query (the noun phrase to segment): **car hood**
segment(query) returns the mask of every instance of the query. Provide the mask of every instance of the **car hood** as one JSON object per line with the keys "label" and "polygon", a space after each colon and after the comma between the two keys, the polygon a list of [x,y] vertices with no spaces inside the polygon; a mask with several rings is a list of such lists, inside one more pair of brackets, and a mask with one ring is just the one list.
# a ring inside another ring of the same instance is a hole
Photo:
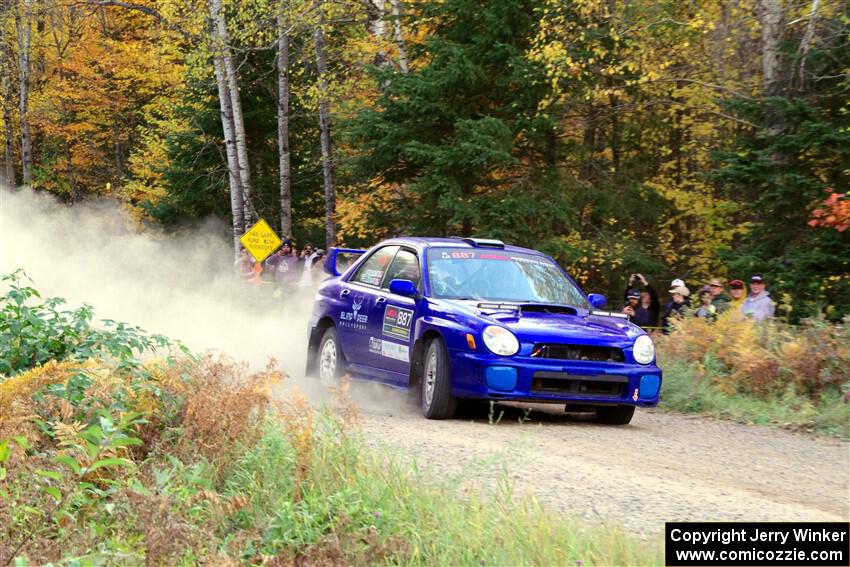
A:
{"label": "car hood", "polygon": [[[539,308],[539,304],[502,303],[504,309],[481,307],[482,302],[475,300],[442,300],[454,308],[476,316],[484,324],[500,324],[510,329],[519,339],[532,342],[565,342],[574,341],[580,344],[590,342],[597,344],[601,342],[614,346],[625,347],[631,346],[637,336],[644,334],[641,329],[624,318],[613,315],[604,315],[605,312],[562,306],[552,306],[556,312],[524,311],[522,307]],[[509,306],[517,306],[510,310]]]}

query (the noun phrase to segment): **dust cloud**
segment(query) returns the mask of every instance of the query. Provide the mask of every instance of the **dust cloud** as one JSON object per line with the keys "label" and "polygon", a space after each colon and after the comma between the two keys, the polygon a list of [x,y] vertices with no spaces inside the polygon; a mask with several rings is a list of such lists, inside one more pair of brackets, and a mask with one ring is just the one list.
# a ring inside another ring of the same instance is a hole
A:
{"label": "dust cloud", "polygon": [[115,319],[180,340],[195,351],[217,350],[260,369],[273,356],[283,370],[292,376],[302,376],[306,357],[306,335],[314,290],[296,289],[297,297],[273,300],[270,289],[257,289],[236,279],[231,245],[226,236],[228,228],[213,220],[172,235],[140,230],[134,220],[113,201],[86,202],[70,207],[57,202],[54,197],[24,189],[0,189],[0,273],[6,274],[22,267],[43,296],[63,296],[73,308],[85,302],[94,306],[96,319]]}
{"label": "dust cloud", "polygon": [[[43,297],[62,296],[72,308],[87,302],[94,307],[95,319],[114,319],[180,340],[195,352],[218,351],[259,371],[272,356],[289,378],[284,385],[294,385],[316,402],[327,398],[316,380],[304,378],[309,319],[316,288],[292,288],[280,298],[272,298],[271,286],[253,287],[239,280],[235,273],[231,240],[227,236],[229,227],[213,219],[169,235],[153,230],[140,231],[137,223],[113,200],[82,202],[70,208],[49,195],[26,189],[0,188],[0,275],[23,268]],[[397,414],[414,412],[403,393],[372,383],[352,382],[349,394],[364,411]]]}

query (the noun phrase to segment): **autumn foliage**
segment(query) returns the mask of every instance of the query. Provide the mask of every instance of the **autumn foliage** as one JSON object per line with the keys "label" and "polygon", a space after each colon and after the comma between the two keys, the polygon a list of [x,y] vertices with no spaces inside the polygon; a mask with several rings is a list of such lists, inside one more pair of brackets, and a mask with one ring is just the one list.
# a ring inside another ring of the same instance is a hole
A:
{"label": "autumn foliage", "polygon": [[829,197],[821,202],[817,208],[812,211],[812,218],[809,222],[809,226],[814,227],[824,227],[833,228],[841,233],[850,228],[850,197],[843,193],[836,193],[829,191]]}
{"label": "autumn foliage", "polygon": [[714,382],[714,386],[727,395],[742,393],[759,397],[780,395],[789,390],[807,399],[816,400],[826,392],[841,392],[850,382],[850,321],[835,326],[820,320],[809,320],[800,326],[792,326],[781,323],[758,324],[749,319],[743,319],[735,313],[727,313],[712,323],[702,318],[692,318],[675,322],[672,333],[658,338],[661,365],[676,360],[683,360],[696,366],[696,373]]}
{"label": "autumn foliage", "polygon": [[[846,197],[850,157],[847,19],[839,3],[732,1],[612,3],[604,0],[477,0],[354,2],[221,0],[223,24],[236,75],[227,90],[239,94],[244,115],[246,167],[230,172],[213,53],[217,53],[208,23],[210,3],[173,0],[115,3],[16,0],[0,3],[3,138],[9,178],[21,179],[23,120],[19,97],[29,86],[28,120],[33,144],[33,185],[72,203],[92,195],[120,200],[140,221],[174,229],[210,217],[233,219],[231,173],[245,172],[253,183],[251,208],[277,228],[283,223],[281,185],[287,162],[293,234],[298,244],[324,241],[328,227],[322,163],[333,164],[337,207],[331,225],[346,245],[367,247],[386,235],[413,234],[488,236],[547,251],[588,289],[619,297],[628,273],[646,273],[653,282],[682,277],[689,281],[768,275],[772,292],[791,292],[799,299],[793,317],[815,314],[830,305],[832,321],[850,312],[848,258]],[[20,84],[18,22],[29,21],[33,35],[29,83]],[[287,77],[288,156],[278,148],[280,75]],[[333,159],[323,159],[319,131],[319,98],[330,107]],[[325,40],[326,82],[319,83],[315,44],[319,27]],[[290,50],[285,74],[277,68],[281,20]]]}

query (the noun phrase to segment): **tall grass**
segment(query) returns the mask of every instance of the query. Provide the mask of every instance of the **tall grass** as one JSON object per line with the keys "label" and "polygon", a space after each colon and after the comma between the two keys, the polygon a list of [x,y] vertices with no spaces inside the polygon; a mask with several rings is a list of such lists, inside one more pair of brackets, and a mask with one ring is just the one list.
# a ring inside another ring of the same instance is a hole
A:
{"label": "tall grass", "polygon": [[732,420],[807,430],[846,438],[850,435],[850,320],[836,325],[820,320],[809,320],[799,327],[776,323],[762,325],[727,314],[713,323],[695,318],[677,322],[671,334],[658,339],[659,359],[665,374],[662,396],[662,407],[688,412],[695,412]]}
{"label": "tall grass", "polygon": [[[495,495],[465,492],[417,471],[406,459],[368,448],[357,427],[355,411],[344,400],[333,409],[316,410],[297,394],[281,402],[268,395],[268,386],[281,378],[274,370],[245,377],[238,365],[204,359],[183,366],[149,365],[147,377],[165,396],[153,402],[144,388],[114,415],[104,409],[102,401],[124,399],[126,381],[112,379],[113,369],[101,363],[44,365],[17,377],[18,382],[40,382],[41,373],[49,374],[51,383],[70,385],[81,372],[97,378],[91,409],[24,393],[6,402],[27,404],[42,424],[17,421],[8,439],[0,456],[5,475],[0,484],[0,538],[12,543],[0,550],[0,565],[20,556],[37,563],[79,560],[83,563],[189,565],[199,562],[227,565],[261,562],[273,564],[538,565],[660,565],[660,546],[639,541],[616,527],[594,527],[546,512],[534,499],[514,497],[506,480]],[[189,412],[190,399],[201,385],[208,390],[203,403]],[[230,424],[235,416],[246,419],[245,427],[209,427],[211,419]]]}

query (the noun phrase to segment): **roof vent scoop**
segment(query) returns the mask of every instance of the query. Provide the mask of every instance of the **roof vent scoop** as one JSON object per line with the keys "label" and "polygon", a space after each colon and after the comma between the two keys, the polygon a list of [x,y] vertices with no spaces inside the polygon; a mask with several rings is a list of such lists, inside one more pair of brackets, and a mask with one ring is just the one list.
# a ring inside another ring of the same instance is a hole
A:
{"label": "roof vent scoop", "polygon": [[494,239],[471,238],[461,237],[451,237],[461,240],[474,247],[491,248],[504,249],[505,245],[502,241]]}

